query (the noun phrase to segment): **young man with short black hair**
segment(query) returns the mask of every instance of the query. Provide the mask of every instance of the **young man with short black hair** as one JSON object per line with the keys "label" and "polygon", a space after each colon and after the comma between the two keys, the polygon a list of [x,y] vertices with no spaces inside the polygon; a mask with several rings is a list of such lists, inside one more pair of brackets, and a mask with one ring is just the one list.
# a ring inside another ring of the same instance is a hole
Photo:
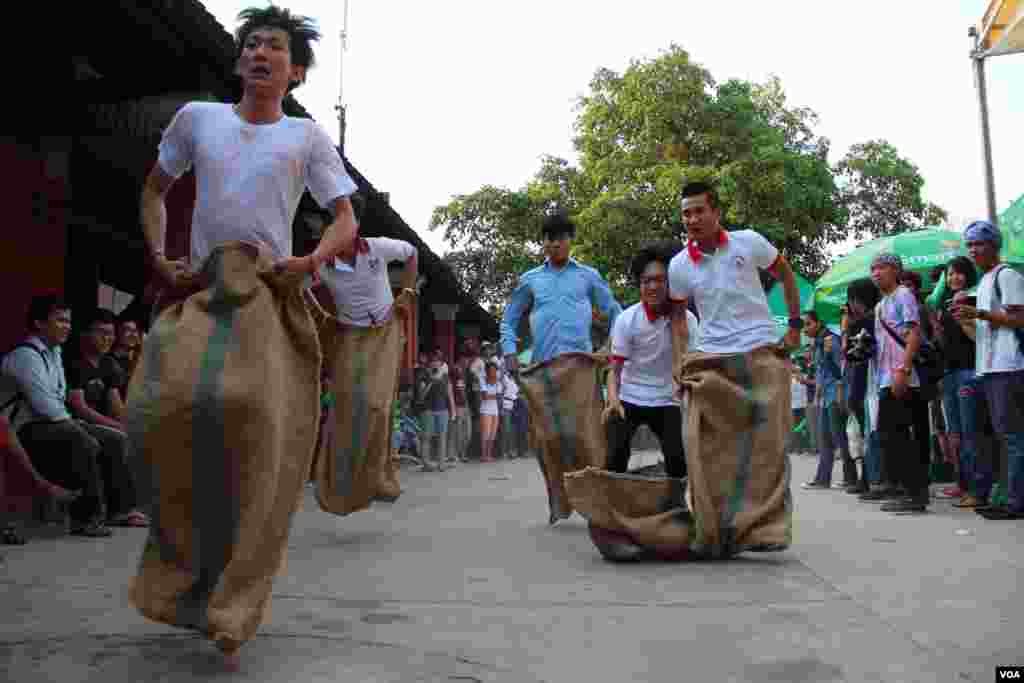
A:
{"label": "young man with short black hair", "polygon": [[[162,135],[157,162],[145,182],[141,203],[143,233],[156,270],[169,285],[170,302],[155,319],[129,390],[127,423],[136,453],[159,500],[161,535],[148,541],[130,599],[147,616],[176,626],[199,628],[234,662],[238,649],[255,634],[269,600],[272,580],[284,558],[292,518],[312,465],[319,427],[321,347],[304,292],[309,275],[316,281],[321,267],[355,251],[357,229],[349,196],[357,189],[331,139],[320,123],[286,115],[282,106],[287,93],[304,82],[314,59],[312,44],[320,35],[313,21],[271,4],[241,11],[234,73],[242,80],[242,97],[237,103],[190,102],[179,110]],[[190,263],[169,259],[165,252],[166,197],[174,181],[190,169],[196,170],[196,200],[191,225]],[[313,252],[302,257],[293,254],[293,223],[305,189],[334,216]],[[191,469],[192,490],[163,490],[160,483]],[[199,563],[187,580],[174,579],[184,558]]]}
{"label": "young man with short black hair", "polygon": [[[682,479],[687,471],[682,435],[682,415],[672,380],[673,344],[671,328],[671,305],[668,299],[668,265],[683,246],[677,242],[662,242],[644,246],[632,260],[631,275],[640,288],[641,301],[627,308],[616,320],[611,332],[611,370],[607,376],[608,402],[602,417],[607,426],[609,445],[609,471],[626,473],[630,459],[632,438],[640,425],[647,425],[659,440],[668,476]],[[688,320],[689,346],[696,346],[698,322],[693,313],[686,311]]]}
{"label": "young man with short black hair", "polygon": [[12,426],[36,468],[43,477],[69,489],[82,489],[82,495],[69,506],[73,534],[98,538],[111,536],[112,532],[105,524],[105,485],[101,463],[103,448],[89,426],[75,421],[66,406],[67,382],[63,366],[62,347],[71,332],[71,308],[58,295],[41,295],[32,299],[27,318],[28,336],[3,358],[2,372],[15,382],[21,399],[15,407],[11,420]]}
{"label": "young man with short black hair", "polygon": [[905,490],[905,497],[884,503],[881,510],[896,513],[916,513],[926,511],[930,500],[929,481],[930,449],[927,444],[915,443],[921,435],[914,432],[914,424],[927,423],[927,405],[921,394],[920,381],[913,362],[922,342],[919,302],[911,290],[899,282],[903,269],[900,256],[887,252],[876,255],[871,265],[871,278],[883,296],[876,307],[874,336],[877,344],[874,359],[874,366],[879,390],[878,421],[877,429],[884,462],[889,472]]}
{"label": "young man with short black hair", "polygon": [[843,488],[855,485],[857,481],[856,467],[851,457],[846,425],[848,414],[840,395],[843,390],[843,363],[841,339],[824,325],[814,310],[805,313],[804,334],[812,340],[816,362],[816,386],[819,393],[818,420],[818,466],[814,479],[802,485],[803,489],[829,489],[832,485],[831,479],[836,447],[840,449],[844,474]]}

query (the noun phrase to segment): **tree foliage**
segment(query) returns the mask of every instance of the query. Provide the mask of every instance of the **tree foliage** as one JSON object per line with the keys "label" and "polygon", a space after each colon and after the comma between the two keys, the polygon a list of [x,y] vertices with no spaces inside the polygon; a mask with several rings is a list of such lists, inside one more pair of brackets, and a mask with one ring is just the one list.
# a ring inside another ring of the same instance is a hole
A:
{"label": "tree foliage", "polygon": [[924,201],[922,195],[924,180],[914,164],[900,155],[895,147],[886,141],[880,139],[854,145],[836,166],[835,172],[841,188],[842,202],[849,214],[849,231],[857,237],[878,237],[943,223],[948,217],[946,211],[935,205]]}
{"label": "tree foliage", "polygon": [[[829,141],[813,132],[819,120],[812,109],[790,106],[778,77],[759,84],[736,80],[719,83],[681,47],[674,45],[653,60],[633,61],[623,73],[599,68],[578,102],[573,141],[578,162],[546,156],[532,179],[517,191],[487,186],[471,194],[458,196],[434,211],[430,229],[444,228],[444,237],[454,250],[448,259],[474,296],[496,307],[505,303],[518,273],[542,262],[538,230],[544,214],[556,207],[568,211],[579,227],[572,254],[602,272],[624,304],[638,299],[638,293],[628,278],[628,262],[642,242],[682,236],[678,192],[688,180],[710,180],[718,186],[726,226],[755,228],[776,245],[802,275],[816,279],[828,266],[827,246],[843,239],[852,212],[864,226],[861,210],[870,201],[890,207],[890,194],[916,211],[917,205],[903,199],[919,195],[921,182],[915,168],[877,163],[865,174],[857,162],[840,166],[841,176],[828,164]],[[884,184],[867,185],[862,178],[875,178],[874,171],[896,173],[895,188],[916,188],[917,195],[885,190]]]}

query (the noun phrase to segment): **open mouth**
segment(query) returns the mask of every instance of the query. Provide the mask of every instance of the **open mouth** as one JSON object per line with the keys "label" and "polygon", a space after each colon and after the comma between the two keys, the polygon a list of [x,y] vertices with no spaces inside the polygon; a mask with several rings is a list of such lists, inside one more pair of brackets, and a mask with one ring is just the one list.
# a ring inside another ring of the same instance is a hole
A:
{"label": "open mouth", "polygon": [[250,70],[250,76],[256,78],[268,78],[271,74],[269,67],[257,65],[258,66],[253,66]]}

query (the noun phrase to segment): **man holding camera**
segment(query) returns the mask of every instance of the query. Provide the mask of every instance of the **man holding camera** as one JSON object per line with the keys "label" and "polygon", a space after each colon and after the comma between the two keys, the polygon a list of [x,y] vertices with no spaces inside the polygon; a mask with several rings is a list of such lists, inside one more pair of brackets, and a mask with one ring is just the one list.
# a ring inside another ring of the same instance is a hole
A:
{"label": "man holding camera", "polygon": [[841,450],[844,472],[843,488],[856,484],[857,477],[856,467],[850,455],[846,424],[848,418],[843,395],[843,362],[840,338],[825,326],[814,311],[805,314],[804,333],[813,340],[816,363],[816,383],[819,394],[818,431],[818,468],[814,479],[801,485],[805,489],[831,489],[831,479],[836,446]]}

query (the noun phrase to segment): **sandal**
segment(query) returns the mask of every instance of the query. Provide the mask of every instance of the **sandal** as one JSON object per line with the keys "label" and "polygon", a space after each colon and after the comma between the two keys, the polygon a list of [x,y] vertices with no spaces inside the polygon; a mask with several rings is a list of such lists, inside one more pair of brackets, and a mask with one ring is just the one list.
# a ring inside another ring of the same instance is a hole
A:
{"label": "sandal", "polygon": [[149,520],[146,515],[138,511],[132,511],[115,517],[108,520],[107,524],[111,526],[126,527],[149,527]]}
{"label": "sandal", "polygon": [[27,541],[23,534],[21,534],[17,528],[12,526],[9,526],[0,531],[0,542],[4,545],[25,545]]}

